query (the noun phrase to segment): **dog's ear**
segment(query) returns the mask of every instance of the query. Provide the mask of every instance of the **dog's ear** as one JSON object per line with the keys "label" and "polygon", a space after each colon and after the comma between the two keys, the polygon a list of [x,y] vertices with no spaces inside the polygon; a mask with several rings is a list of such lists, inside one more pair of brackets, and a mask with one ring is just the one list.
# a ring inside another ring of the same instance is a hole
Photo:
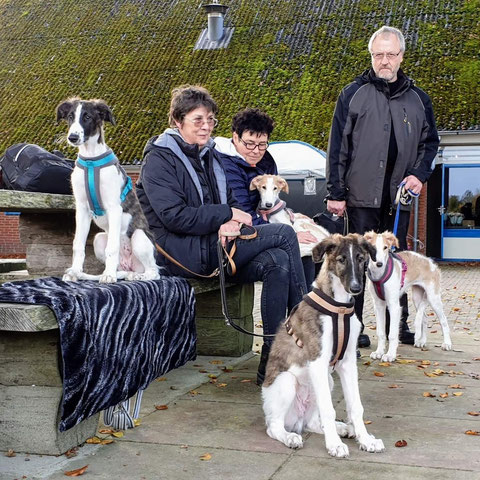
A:
{"label": "dog's ear", "polygon": [[399,243],[397,238],[393,233],[389,231],[385,231],[382,235],[383,235],[385,243],[390,247],[394,246],[397,248],[399,248]]}
{"label": "dog's ear", "polygon": [[259,176],[254,177],[251,182],[249,188],[249,190],[254,190],[258,189],[259,184],[262,179],[263,179],[263,175],[259,175]]}
{"label": "dog's ear", "polygon": [[94,103],[97,110],[100,116],[104,122],[109,122],[113,125],[115,126],[116,122],[112,112],[109,106],[102,100],[93,100],[92,102]]}
{"label": "dog's ear", "polygon": [[57,106],[56,111],[56,118],[58,124],[62,120],[66,120],[67,116],[73,105],[73,101],[69,99],[64,101]]}
{"label": "dog's ear", "polygon": [[376,255],[377,251],[375,247],[366,239],[364,234],[364,238],[362,238],[359,242],[360,247],[362,248],[367,255],[369,255],[373,262],[376,262]]}
{"label": "dog's ear", "polygon": [[326,253],[330,252],[332,249],[336,247],[338,243],[335,238],[336,234],[328,237],[323,240],[312,249],[312,259],[314,263],[320,263]]}
{"label": "dog's ear", "polygon": [[279,181],[279,183],[281,191],[285,191],[286,194],[289,194],[289,188],[288,184],[286,180],[282,178],[280,178]]}
{"label": "dog's ear", "polygon": [[375,238],[376,234],[372,229],[371,231],[367,232],[363,235],[366,241],[372,244],[376,243],[375,242]]}

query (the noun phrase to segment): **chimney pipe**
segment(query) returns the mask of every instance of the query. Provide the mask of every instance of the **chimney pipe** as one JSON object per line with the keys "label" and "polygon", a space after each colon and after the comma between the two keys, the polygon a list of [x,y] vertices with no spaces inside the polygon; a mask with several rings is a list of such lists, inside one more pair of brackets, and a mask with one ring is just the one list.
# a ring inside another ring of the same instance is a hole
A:
{"label": "chimney pipe", "polygon": [[208,37],[210,41],[214,42],[218,42],[223,38],[224,34],[224,16],[229,6],[219,4],[217,0],[213,0],[213,2],[209,4],[203,5],[207,13],[208,17]]}

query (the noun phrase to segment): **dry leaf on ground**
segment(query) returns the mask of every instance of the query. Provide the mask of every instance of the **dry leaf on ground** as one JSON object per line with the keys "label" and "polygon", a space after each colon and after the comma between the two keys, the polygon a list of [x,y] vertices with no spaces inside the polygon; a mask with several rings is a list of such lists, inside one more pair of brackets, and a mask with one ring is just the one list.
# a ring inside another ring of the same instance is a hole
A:
{"label": "dry leaf on ground", "polygon": [[122,438],[124,435],[124,433],[122,432],[114,432],[112,435],[117,438]]}
{"label": "dry leaf on ground", "polygon": [[416,362],[415,360],[401,359],[396,359],[396,362],[402,364],[411,364]]}
{"label": "dry leaf on ground", "polygon": [[208,363],[215,365],[220,365],[224,363],[223,361],[219,360],[213,360]]}
{"label": "dry leaf on ground", "polygon": [[446,398],[450,395],[448,393],[445,393],[438,395],[442,398]]}
{"label": "dry leaf on ground", "polygon": [[88,438],[86,441],[87,444],[99,444],[101,443],[101,439],[95,436],[94,437]]}
{"label": "dry leaf on ground", "polygon": [[381,372],[375,371],[374,374],[375,376],[380,377],[384,377],[385,375],[385,374]]}
{"label": "dry leaf on ground", "polygon": [[16,454],[13,449],[9,449],[5,454],[6,457],[15,457],[16,455]]}
{"label": "dry leaf on ground", "polygon": [[463,395],[463,392],[455,392],[454,391],[453,396],[459,396]]}
{"label": "dry leaf on ground", "polygon": [[211,459],[212,458],[211,454],[207,453],[204,454],[199,457],[201,461],[207,461]]}
{"label": "dry leaf on ground", "polygon": [[245,383],[252,382],[252,379],[244,379],[239,383]]}
{"label": "dry leaf on ground", "polygon": [[227,383],[220,383],[216,385],[218,386],[216,387],[223,388],[227,386]]}
{"label": "dry leaf on ground", "polygon": [[168,409],[168,406],[166,405],[155,405],[155,409],[158,410],[164,410]]}
{"label": "dry leaf on ground", "polygon": [[372,423],[373,422],[369,420],[365,420],[364,423],[366,425],[368,425]]}
{"label": "dry leaf on ground", "polygon": [[166,381],[168,379],[165,377],[160,377],[158,378],[157,379],[158,382]]}
{"label": "dry leaf on ground", "polygon": [[423,395],[423,397],[429,397],[433,398],[437,396],[429,392],[424,392]]}
{"label": "dry leaf on ground", "polygon": [[408,445],[406,441],[404,440],[400,440],[395,443],[395,447],[400,447],[398,448],[404,447]]}
{"label": "dry leaf on ground", "polygon": [[103,429],[99,429],[99,433],[102,434],[112,434],[116,431],[114,429],[108,428],[101,428]]}
{"label": "dry leaf on ground", "polygon": [[84,474],[88,467],[88,465],[85,466],[78,469],[64,472],[64,475],[74,477],[76,477]]}
{"label": "dry leaf on ground", "polygon": [[467,415],[476,416],[480,416],[480,412],[476,411],[472,411],[467,413],[469,414]]}
{"label": "dry leaf on ground", "polygon": [[65,452],[65,456],[68,458],[70,458],[75,457],[78,453],[78,447],[74,447],[69,450]]}
{"label": "dry leaf on ground", "polygon": [[400,388],[404,388],[396,384],[391,384],[393,385],[389,385],[388,388],[395,389]]}
{"label": "dry leaf on ground", "polygon": [[381,362],[377,365],[387,367],[391,366],[391,363],[389,362]]}
{"label": "dry leaf on ground", "polygon": [[464,434],[475,436],[480,436],[480,432],[475,430],[468,430],[464,432],[466,433]]}
{"label": "dry leaf on ground", "polygon": [[464,387],[462,385],[458,384],[451,384],[453,385],[449,385],[448,388],[457,389],[464,389]]}

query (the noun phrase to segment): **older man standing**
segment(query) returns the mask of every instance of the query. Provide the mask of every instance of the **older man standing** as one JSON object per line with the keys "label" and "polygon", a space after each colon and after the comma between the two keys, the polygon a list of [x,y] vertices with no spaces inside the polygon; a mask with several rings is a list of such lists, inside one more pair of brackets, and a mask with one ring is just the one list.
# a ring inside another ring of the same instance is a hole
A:
{"label": "older man standing", "polygon": [[[418,195],[432,172],[432,167],[439,143],[431,101],[428,95],[414,84],[400,69],[405,50],[405,40],[402,32],[393,27],[383,26],[371,36],[368,46],[372,60],[372,67],[343,89],[337,101],[329,141],[327,157],[327,210],[341,216],[347,209],[350,232],[362,234],[372,229],[376,231],[393,230],[395,211],[394,202],[399,185],[403,182],[406,190]],[[410,205],[401,205],[397,233],[401,249],[407,249],[406,240],[410,214]],[[402,312],[400,339],[402,343],[413,344],[413,335],[407,326],[408,310],[407,295],[401,298]],[[356,301],[356,313],[362,324],[363,294]],[[362,332],[359,339],[359,347],[370,346],[369,336]]]}

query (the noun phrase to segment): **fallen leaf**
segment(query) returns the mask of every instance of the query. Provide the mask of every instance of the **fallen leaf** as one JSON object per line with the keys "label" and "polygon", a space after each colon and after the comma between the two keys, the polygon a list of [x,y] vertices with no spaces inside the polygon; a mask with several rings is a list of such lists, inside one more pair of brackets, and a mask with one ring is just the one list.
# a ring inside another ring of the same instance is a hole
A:
{"label": "fallen leaf", "polygon": [[227,386],[227,383],[220,383],[216,385],[218,386],[216,387],[223,388]]}
{"label": "fallen leaf", "polygon": [[465,431],[465,434],[470,435],[476,436],[480,436],[480,432],[475,430],[469,430]]}
{"label": "fallen leaf", "polygon": [[202,369],[198,371],[200,372],[198,373],[208,373],[208,371],[204,369]]}
{"label": "fallen leaf", "polygon": [[218,375],[213,374],[209,374],[208,377],[212,379],[217,379],[218,377]]}
{"label": "fallen leaf", "polygon": [[155,405],[155,409],[158,410],[164,410],[168,409],[168,406],[166,405]]}
{"label": "fallen leaf", "polygon": [[460,311],[460,308],[459,307],[455,307],[451,310],[456,311]]}
{"label": "fallen leaf", "polygon": [[78,447],[74,447],[69,450],[65,452],[65,456],[68,458],[70,458],[75,457],[78,453]]}
{"label": "fallen leaf", "polygon": [[434,366],[438,366],[439,364],[439,362],[434,362],[433,364]]}
{"label": "fallen leaf", "polygon": [[122,438],[124,435],[124,433],[122,432],[114,432],[112,435],[117,438]]}
{"label": "fallen leaf", "polygon": [[65,475],[67,476],[76,477],[84,474],[85,472],[88,467],[88,465],[85,466],[78,469],[64,472]]}
{"label": "fallen leaf", "polygon": [[219,360],[213,360],[208,363],[215,365],[219,365],[223,364],[223,361]]}
{"label": "fallen leaf", "polygon": [[199,395],[199,392],[195,390],[192,390],[188,392],[192,395]]}
{"label": "fallen leaf", "polygon": [[400,388],[404,388],[396,384],[391,384],[393,385],[389,385],[388,388],[395,389]]}
{"label": "fallen leaf", "polygon": [[437,333],[437,330],[431,330],[430,333],[433,334]]}
{"label": "fallen leaf", "polygon": [[243,381],[242,379],[240,383],[243,383],[252,382],[252,379],[244,379]]}
{"label": "fallen leaf", "polygon": [[464,387],[459,384],[451,384],[453,385],[449,385],[448,388],[457,389],[464,389]]}
{"label": "fallen leaf", "polygon": [[233,371],[233,367],[229,366],[224,366],[226,367],[222,367],[222,371],[228,373],[234,372]]}
{"label": "fallen leaf", "polygon": [[101,443],[101,439],[95,436],[94,437],[88,438],[86,441],[87,444],[99,444]]}
{"label": "fallen leaf", "polygon": [[431,365],[431,362],[428,360],[422,360],[421,363],[421,365]]}
{"label": "fallen leaf", "polygon": [[102,434],[112,434],[116,431],[110,428],[101,428],[103,429],[99,429],[99,433]]}
{"label": "fallen leaf", "polygon": [[212,458],[211,454],[207,453],[204,454],[199,457],[201,461],[207,461],[211,459]]}
{"label": "fallen leaf", "polygon": [[5,454],[6,457],[15,457],[16,455],[16,454],[13,449],[9,449]]}
{"label": "fallen leaf", "polygon": [[480,416],[480,412],[476,411],[472,411],[467,413],[469,414],[467,415],[476,416]]}
{"label": "fallen leaf", "polygon": [[165,377],[160,377],[158,378],[157,379],[158,382],[166,381],[168,379]]}
{"label": "fallen leaf", "polygon": [[[448,373],[441,369],[437,369],[433,370],[433,373],[437,375],[442,375],[446,373]],[[453,372],[448,372],[451,373]]]}
{"label": "fallen leaf", "polygon": [[424,375],[426,375],[428,377],[437,377],[438,375],[434,373],[429,373],[431,372],[424,371]]}
{"label": "fallen leaf", "polygon": [[399,447],[399,448],[407,446],[407,442],[404,440],[400,440],[395,443],[395,447]]}
{"label": "fallen leaf", "polygon": [[480,357],[475,357],[471,360],[476,361],[480,361]]}
{"label": "fallen leaf", "polygon": [[134,426],[136,427],[140,425],[141,424],[141,420],[137,418],[138,419],[134,419]]}
{"label": "fallen leaf", "polygon": [[431,397],[433,398],[437,396],[429,392],[424,392],[423,395],[423,397]]}
{"label": "fallen leaf", "polygon": [[380,377],[384,377],[385,375],[385,374],[381,372],[375,371],[374,374],[375,376]]}
{"label": "fallen leaf", "polygon": [[456,363],[448,363],[447,366],[456,366]]}
{"label": "fallen leaf", "polygon": [[363,422],[365,423],[363,424],[368,425],[372,423],[372,421],[368,420],[367,420]]}
{"label": "fallen leaf", "polygon": [[445,393],[438,395],[442,398],[446,398],[450,395],[448,393]]}
{"label": "fallen leaf", "polygon": [[183,449],[187,449],[190,447],[186,444],[183,444],[179,447]]}
{"label": "fallen leaf", "polygon": [[367,361],[362,364],[367,366],[371,364],[371,361]]}
{"label": "fallen leaf", "polygon": [[367,327],[372,330],[376,330],[377,327],[375,325],[371,325]]}
{"label": "fallen leaf", "polygon": [[427,369],[429,367],[425,365],[418,365],[417,368],[421,370]]}
{"label": "fallen leaf", "polygon": [[391,366],[391,363],[389,362],[381,362],[377,365],[387,367]]}
{"label": "fallen leaf", "polygon": [[101,441],[101,445],[107,445],[112,443],[115,441],[112,439],[105,439]]}
{"label": "fallen leaf", "polygon": [[463,395],[463,392],[457,392],[453,393],[453,396],[459,396]]}
{"label": "fallen leaf", "polygon": [[411,364],[416,362],[415,360],[399,359],[397,359],[396,362],[402,364]]}

